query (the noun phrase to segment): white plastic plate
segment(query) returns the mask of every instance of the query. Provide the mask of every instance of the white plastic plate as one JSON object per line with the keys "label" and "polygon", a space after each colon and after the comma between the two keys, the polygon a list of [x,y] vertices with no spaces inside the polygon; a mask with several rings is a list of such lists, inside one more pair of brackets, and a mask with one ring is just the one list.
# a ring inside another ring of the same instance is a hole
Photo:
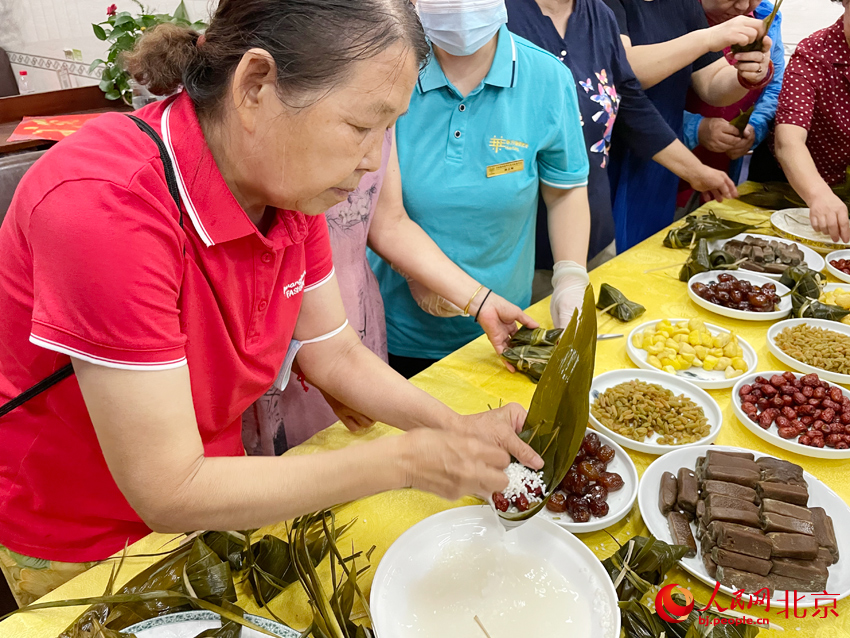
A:
{"label": "white plastic plate", "polygon": [[[842,450],[827,447],[821,448],[813,447],[799,444],[796,437],[792,439],[784,439],[779,436],[775,423],[771,425],[769,429],[765,430],[746,416],[741,407],[742,402],[739,393],[741,387],[748,384],[752,384],[756,377],[760,376],[768,379],[777,374],[782,375],[784,371],[760,371],[742,377],[734,387],[732,393],[732,405],[737,418],[748,430],[772,445],[794,453],[810,457],[830,459],[850,459],[850,449]],[[837,386],[845,396],[850,396],[850,392],[840,386]]]}
{"label": "white plastic plate", "polygon": [[850,250],[846,249],[838,250],[832,252],[827,255],[825,261],[827,270],[831,275],[844,282],[850,282],[850,276],[835,268],[830,262],[834,260],[843,259],[850,259]]}
{"label": "white plastic plate", "polygon": [[805,244],[823,255],[838,249],[850,248],[850,246],[840,243],[833,242],[830,236],[813,230],[809,218],[809,208],[792,208],[775,211],[770,218],[771,226],[780,237]]}
{"label": "white plastic plate", "polygon": [[806,318],[794,318],[779,322],[770,327],[767,333],[767,345],[770,352],[778,359],[793,369],[804,374],[815,373],[824,380],[839,384],[846,385],[850,384],[850,375],[827,371],[807,364],[792,357],[785,353],[776,345],[775,340],[778,334],[786,328],[804,324],[833,331],[850,337],[850,326],[842,323],[829,320]]}
{"label": "white plastic plate", "polygon": [[609,493],[607,501],[609,508],[609,513],[605,516],[600,518],[592,517],[587,523],[578,523],[573,520],[568,513],[554,513],[544,507],[539,515],[574,533],[581,533],[598,531],[606,528],[622,520],[631,510],[637,497],[639,479],[636,467],[626,451],[612,439],[602,432],[596,432],[603,445],[608,445],[615,450],[615,456],[609,464],[606,471],[617,473],[623,478],[624,484],[620,490]]}
{"label": "white plastic plate", "polygon": [[[743,240],[747,237],[751,237],[761,239],[768,241],[775,241],[787,244],[794,244],[804,253],[805,264],[808,268],[819,272],[823,270],[825,265],[824,258],[813,249],[800,242],[782,237],[764,235],[753,233],[742,233],[732,238],[720,240],[715,240],[708,242],[709,251],[721,249],[728,242],[734,240]],[[776,280],[780,279],[781,274],[765,273],[755,273]]]}
{"label": "white plastic plate", "polygon": [[[706,371],[698,367],[693,367],[689,369],[677,371],[675,376],[704,389],[722,389],[732,387],[741,376],[726,379],[724,370],[716,370]],[[627,342],[627,354],[635,365],[644,370],[658,371],[655,367],[647,363],[648,353],[644,350],[633,345],[632,337],[648,328],[652,328],[661,320],[652,320],[638,326],[629,334]],[[738,334],[738,341],[743,351],[743,356],[748,368],[745,374],[756,369],[758,362],[757,352]],[[706,328],[715,335],[732,332],[715,324],[705,323]],[[668,319],[673,324],[689,320],[681,319]]]}
{"label": "white plastic plate", "polygon": [[592,605],[592,628],[589,635],[601,638],[618,638],[620,634],[620,615],[613,583],[599,560],[587,546],[569,532],[537,515],[506,534],[490,507],[485,505],[456,508],[433,515],[409,529],[396,540],[383,557],[376,571],[371,591],[370,602],[374,631],[382,638],[399,638],[411,635],[412,615],[410,596],[416,583],[433,568],[441,555],[443,546],[450,541],[473,542],[495,538],[503,534],[509,551],[513,547],[542,556],[573,585],[586,595],[587,604]]}
{"label": "white plastic plate", "polygon": [[709,435],[693,443],[681,445],[664,445],[656,442],[660,437],[654,432],[641,443],[612,431],[590,414],[592,427],[626,448],[655,455],[666,454],[682,447],[705,445],[712,443],[719,434],[723,419],[722,413],[717,403],[707,392],[676,376],[656,370],[623,369],[603,373],[593,379],[590,394],[591,407],[598,394],[621,383],[637,379],[644,382],[657,384],[668,389],[676,395],[684,394],[703,410],[710,428]]}
{"label": "white plastic plate", "polygon": [[[196,611],[181,612],[153,618],[141,622],[124,629],[121,633],[134,635],[138,638],[194,638],[200,633],[209,629],[216,629],[221,627],[221,616],[211,611],[196,610]],[[245,619],[250,621],[274,635],[283,638],[299,638],[300,634],[292,629],[281,624],[265,618],[245,613]],[[241,638],[262,638],[266,635],[255,630],[242,627],[241,632]]]}
{"label": "white plastic plate", "polygon": [[[756,459],[769,455],[739,448],[720,446],[701,446],[681,449],[656,459],[643,474],[639,490],[638,501],[641,515],[648,529],[656,538],[672,544],[672,539],[666,519],[659,509],[659,488],[662,474],[668,471],[675,475],[681,467],[694,469],[697,458],[704,455],[709,450],[740,452],[753,452]],[[808,486],[809,498],[808,506],[821,506],[833,520],[839,548],[839,562],[829,567],[827,590],[830,595],[842,599],[850,595],[850,571],[846,564],[850,550],[850,535],[839,531],[850,528],[850,508],[837,494],[808,472],[803,473]],[[699,554],[694,557],[680,559],[679,564],[687,571],[710,587],[714,587],[717,581],[709,576]],[[819,595],[823,605],[823,593],[797,593],[802,598],[797,607],[813,607]],[[786,592],[775,591],[771,600],[771,608],[784,608]],[[720,590],[733,597],[736,591],[721,585]]]}
{"label": "white plastic plate", "polygon": [[[792,301],[787,287],[774,280],[759,274],[738,270],[729,271],[709,271],[697,274],[690,278],[687,284],[689,298],[697,305],[715,314],[731,318],[753,321],[774,321],[782,319],[789,315],[792,310]],[[729,273],[737,279],[750,281],[752,284],[761,286],[767,283],[775,284],[776,292],[781,298],[778,310],[767,312],[742,311],[725,307],[705,300],[698,296],[692,289],[693,283],[700,283],[707,284],[713,281],[717,281],[717,276],[724,273]]]}

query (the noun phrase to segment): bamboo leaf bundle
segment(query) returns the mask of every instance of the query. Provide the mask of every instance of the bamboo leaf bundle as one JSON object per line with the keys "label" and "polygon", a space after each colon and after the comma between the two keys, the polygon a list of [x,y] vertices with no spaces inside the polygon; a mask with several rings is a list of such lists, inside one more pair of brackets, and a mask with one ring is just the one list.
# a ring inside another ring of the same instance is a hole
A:
{"label": "bamboo leaf bundle", "polygon": [[545,368],[551,357],[554,347],[546,346],[519,345],[519,346],[509,348],[502,352],[501,356],[506,361],[515,367],[517,371],[525,374],[535,383],[539,382]]}
{"label": "bamboo leaf bundle", "polygon": [[686,217],[684,223],[681,227],[670,230],[664,240],[663,245],[669,248],[689,248],[700,239],[712,240],[719,239],[727,239],[757,227],[755,225],[718,218],[713,212],[709,211],[706,215],[690,215]]}
{"label": "bamboo leaf bundle", "polygon": [[775,0],[774,7],[770,14],[763,19],[763,36],[746,45],[732,45],[731,50],[732,54],[735,54],[744,52],[761,51],[763,47],[763,41],[764,37],[769,31],[781,5],[783,0]]}
{"label": "bamboo leaf bundle", "polygon": [[721,250],[715,251],[709,253],[708,248],[708,242],[704,239],[700,239],[694,247],[682,267],[679,274],[679,280],[685,282],[689,281],[694,275],[712,270],[733,270],[738,268],[737,263],[733,256]]}
{"label": "bamboo leaf bundle", "polygon": [[631,321],[642,315],[647,309],[640,304],[629,300],[623,293],[609,284],[603,283],[600,288],[599,299],[596,304],[596,308],[604,311],[624,323]]}
{"label": "bamboo leaf bundle", "polygon": [[562,329],[554,329],[548,330],[543,328],[531,329],[522,327],[512,336],[509,346],[514,347],[523,345],[538,346],[549,346],[554,347],[557,343],[563,331]]}
{"label": "bamboo leaf bundle", "polygon": [[741,136],[743,135],[746,128],[754,111],[755,105],[751,105],[746,111],[740,110],[739,114],[734,118],[729,123],[736,128]]}

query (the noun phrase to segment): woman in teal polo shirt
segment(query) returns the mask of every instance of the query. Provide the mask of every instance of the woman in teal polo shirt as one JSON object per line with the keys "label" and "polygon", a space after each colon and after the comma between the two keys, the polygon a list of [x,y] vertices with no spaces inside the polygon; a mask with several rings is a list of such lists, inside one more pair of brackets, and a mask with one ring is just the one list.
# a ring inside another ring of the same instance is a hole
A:
{"label": "woman in teal polo shirt", "polygon": [[[588,168],[574,83],[568,69],[557,58],[507,31],[505,0],[418,0],[417,9],[434,53],[413,91],[408,113],[398,120],[396,131],[404,208],[452,260],[484,286],[477,296],[491,290],[523,308],[530,303],[534,263],[535,219],[539,195],[545,199],[549,212],[549,232],[556,263],[551,311],[556,328],[565,325],[582,298],[588,280],[585,268],[590,222],[586,188]],[[406,281],[386,263],[373,256],[372,263],[385,301],[390,364],[408,377],[483,333],[471,316],[438,317],[425,313],[413,299]]]}

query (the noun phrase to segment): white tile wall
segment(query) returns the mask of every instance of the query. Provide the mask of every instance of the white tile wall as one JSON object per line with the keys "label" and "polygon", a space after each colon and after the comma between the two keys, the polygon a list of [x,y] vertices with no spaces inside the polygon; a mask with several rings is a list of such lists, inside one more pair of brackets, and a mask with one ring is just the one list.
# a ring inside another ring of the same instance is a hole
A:
{"label": "white tile wall", "polygon": [[[86,64],[97,58],[105,57],[106,45],[94,36],[91,25],[105,20],[107,7],[112,4],[112,0],[0,0],[0,45],[8,51],[64,60],[64,48],[79,49]],[[59,77],[55,71],[14,64],[15,73],[22,69],[27,70],[31,88],[37,91],[60,89]],[[185,0],[186,7],[192,20],[208,19],[211,8],[215,6],[215,0]],[[158,12],[173,12],[180,0],[150,0],[143,3]],[[128,0],[117,0],[118,9],[138,13],[138,7]],[[72,76],[71,83],[80,86],[97,83],[96,79]]]}

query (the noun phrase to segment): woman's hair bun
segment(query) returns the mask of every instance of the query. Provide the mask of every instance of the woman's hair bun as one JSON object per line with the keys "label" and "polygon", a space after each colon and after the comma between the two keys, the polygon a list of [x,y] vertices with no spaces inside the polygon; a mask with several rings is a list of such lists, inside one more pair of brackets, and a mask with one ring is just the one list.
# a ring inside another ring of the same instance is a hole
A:
{"label": "woman's hair bun", "polygon": [[175,91],[182,82],[185,71],[196,61],[198,54],[197,42],[200,34],[192,29],[169,23],[162,23],[147,31],[138,41],[133,51],[124,54],[123,61],[129,73],[140,83],[145,85],[154,95],[167,95]]}

